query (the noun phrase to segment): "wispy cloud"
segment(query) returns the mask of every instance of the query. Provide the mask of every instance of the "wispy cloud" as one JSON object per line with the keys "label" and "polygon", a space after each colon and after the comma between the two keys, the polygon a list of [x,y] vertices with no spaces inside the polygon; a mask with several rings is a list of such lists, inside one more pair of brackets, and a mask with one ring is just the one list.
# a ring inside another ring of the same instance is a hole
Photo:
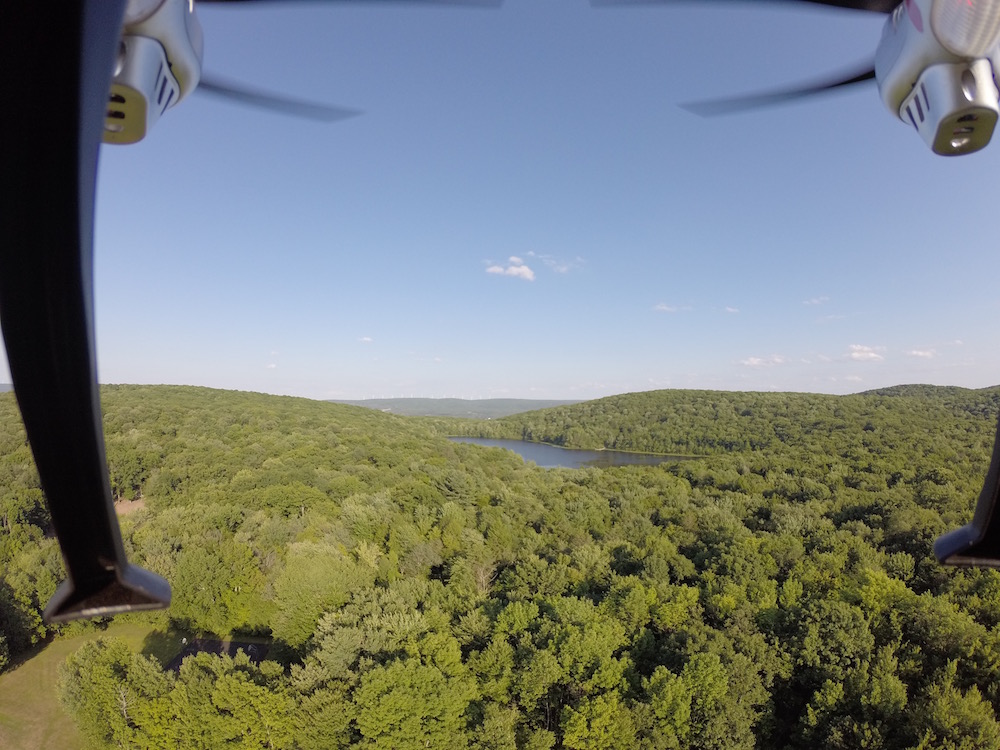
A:
{"label": "wispy cloud", "polygon": [[369,344],[373,342],[373,338],[369,336],[362,336],[357,340],[361,343],[365,344]]}
{"label": "wispy cloud", "polygon": [[692,310],[692,307],[686,306],[671,305],[661,302],[654,305],[652,309],[656,312],[667,313],[673,313]]}
{"label": "wispy cloud", "polygon": [[857,344],[851,344],[849,348],[848,358],[854,361],[867,362],[880,361],[884,359],[884,356],[878,352],[885,350],[884,347],[874,347]]}
{"label": "wispy cloud", "polygon": [[765,357],[750,357],[744,360],[740,360],[740,364],[749,367],[757,368],[778,366],[786,363],[787,359],[782,355],[773,354]]}
{"label": "wispy cloud", "polygon": [[802,305],[821,305],[829,302],[829,297],[825,296],[819,296],[807,300],[803,300]]}
{"label": "wispy cloud", "polygon": [[270,363],[266,365],[266,369],[275,369],[277,368],[277,364],[275,363]]}
{"label": "wispy cloud", "polygon": [[911,350],[907,352],[907,355],[913,357],[929,359],[937,357],[937,352],[933,349],[929,349],[927,350]]}
{"label": "wispy cloud", "polygon": [[495,264],[487,267],[486,272],[492,274],[508,276],[519,278],[532,282],[535,278],[535,272],[518,256],[510,256],[506,265]]}
{"label": "wispy cloud", "polygon": [[725,313],[736,314],[740,312],[739,308],[738,308],[731,306],[726,306],[724,309]]}
{"label": "wispy cloud", "polygon": [[581,267],[585,264],[585,260],[579,256],[572,259],[567,259],[548,254],[540,254],[530,250],[526,255],[531,258],[536,258],[540,261],[550,270],[556,273],[564,274]]}

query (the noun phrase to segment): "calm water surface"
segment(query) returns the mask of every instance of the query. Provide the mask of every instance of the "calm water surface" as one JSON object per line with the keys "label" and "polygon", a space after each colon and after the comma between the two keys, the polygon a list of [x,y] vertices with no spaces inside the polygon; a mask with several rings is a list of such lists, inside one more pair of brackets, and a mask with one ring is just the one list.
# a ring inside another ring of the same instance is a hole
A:
{"label": "calm water surface", "polygon": [[656,465],[662,463],[673,463],[689,457],[646,454],[607,450],[599,451],[571,449],[520,440],[465,437],[449,437],[452,441],[490,447],[497,447],[509,449],[520,455],[527,461],[531,461],[543,468],[572,468],[595,467],[603,468],[627,465]]}

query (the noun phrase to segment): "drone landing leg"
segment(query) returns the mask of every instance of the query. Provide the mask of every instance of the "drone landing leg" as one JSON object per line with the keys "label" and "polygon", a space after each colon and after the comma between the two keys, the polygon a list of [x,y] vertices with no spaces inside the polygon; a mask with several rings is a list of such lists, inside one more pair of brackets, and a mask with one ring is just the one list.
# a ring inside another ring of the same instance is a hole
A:
{"label": "drone landing leg", "polygon": [[940,563],[953,565],[1000,568],[1000,521],[995,512],[1000,501],[1000,419],[998,425],[990,466],[971,523],[938,537],[934,545],[934,553]]}
{"label": "drone landing leg", "polygon": [[167,606],[170,588],[164,579],[127,562],[114,509],[107,470],[96,373],[93,306],[93,225],[98,155],[125,0],[77,0],[59,3],[7,2],[0,9],[0,96],[12,109],[0,122],[0,249],[0,316],[16,395],[69,575],[45,609],[47,622]]}

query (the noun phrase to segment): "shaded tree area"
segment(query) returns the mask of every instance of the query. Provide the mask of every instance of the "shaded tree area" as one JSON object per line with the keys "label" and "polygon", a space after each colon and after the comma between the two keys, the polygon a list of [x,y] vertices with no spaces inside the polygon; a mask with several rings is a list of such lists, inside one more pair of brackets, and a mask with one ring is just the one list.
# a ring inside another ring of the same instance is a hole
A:
{"label": "shaded tree area", "polygon": [[[129,555],[172,581],[175,600],[170,611],[140,618],[200,634],[256,633],[273,637],[272,662],[203,654],[188,657],[175,674],[117,641],[95,640],[76,653],[61,671],[62,702],[97,747],[414,748],[534,749],[555,748],[1000,748],[1000,577],[994,571],[941,569],[928,556],[935,535],[968,520],[986,467],[996,404],[995,391],[901,389],[852,397],[789,396],[773,400],[786,416],[761,445],[670,466],[546,471],[524,463],[510,452],[448,442],[434,434],[438,424],[319,402],[188,388],[118,387],[103,392],[108,438],[134,473],[120,483],[145,505],[121,519]],[[10,654],[48,635],[36,614],[61,574],[43,511],[30,492],[18,496],[6,535],[0,612]],[[6,488],[37,489],[23,441],[8,424],[1,436]],[[707,408],[702,399],[736,403],[770,394],[688,394],[693,413]],[[724,433],[741,410],[720,410],[713,429]],[[649,415],[651,394],[636,394],[635,414]],[[933,439],[920,433],[948,414]],[[583,411],[574,426],[595,430]]]}

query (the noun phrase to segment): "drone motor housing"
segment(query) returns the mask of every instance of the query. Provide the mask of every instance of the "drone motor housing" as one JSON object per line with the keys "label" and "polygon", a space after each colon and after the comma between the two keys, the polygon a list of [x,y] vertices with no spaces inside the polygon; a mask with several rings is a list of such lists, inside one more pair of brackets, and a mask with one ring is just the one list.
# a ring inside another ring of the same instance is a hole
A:
{"label": "drone motor housing", "polygon": [[108,105],[103,139],[105,143],[128,144],[142,140],[166,109],[176,104],[196,87],[200,78],[203,49],[202,31],[194,12],[194,4],[185,0],[131,0],[126,10],[122,35]]}
{"label": "drone motor housing", "polygon": [[[885,106],[905,123],[913,126],[936,154],[959,155],[977,151],[989,143],[1000,112],[1000,103],[995,79],[1000,53],[997,23],[986,23],[1000,15],[1000,0],[990,0],[974,5],[956,5],[948,0],[904,0],[887,18],[876,55],[875,68],[879,90]],[[967,13],[980,13],[984,18],[972,17]]]}
{"label": "drone motor housing", "polygon": [[993,78],[993,69],[989,60],[981,59],[968,64],[941,64],[928,67],[921,75],[910,94],[902,103],[899,114],[904,121],[909,121],[935,153],[942,155],[958,155],[977,151],[989,143],[998,119],[998,93]]}
{"label": "drone motor housing", "polygon": [[121,42],[120,65],[114,77],[106,116],[103,140],[107,143],[129,144],[141,141],[166,109],[179,99],[180,89],[179,84],[172,74],[162,46],[155,40],[139,36],[125,36]]}

